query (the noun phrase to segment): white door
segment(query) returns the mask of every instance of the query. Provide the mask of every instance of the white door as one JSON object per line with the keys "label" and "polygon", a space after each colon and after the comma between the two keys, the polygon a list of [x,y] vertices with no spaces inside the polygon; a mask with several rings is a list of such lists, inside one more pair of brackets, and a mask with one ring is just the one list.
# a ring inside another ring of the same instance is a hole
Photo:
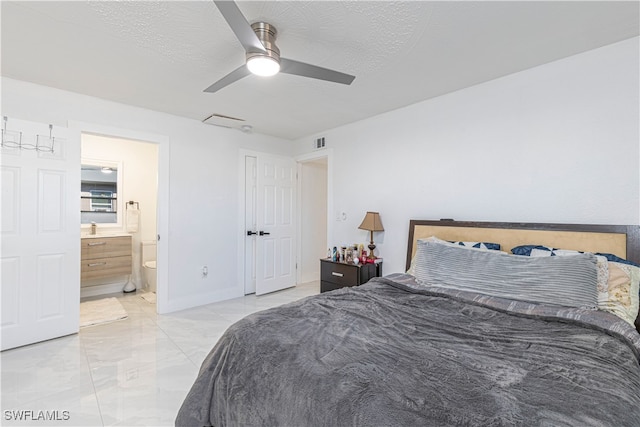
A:
{"label": "white door", "polygon": [[[1,350],[13,348],[78,332],[79,328],[80,256],[80,204],[79,193],[80,171],[80,133],[55,126],[52,131],[54,138],[54,153],[49,153],[35,150],[3,147],[0,163],[2,196],[1,201],[1,292],[2,306],[1,321]],[[8,118],[7,122],[8,138],[12,131],[22,131],[22,144],[36,144],[37,135],[48,144],[49,125]]]}
{"label": "white door", "polygon": [[246,256],[245,264],[250,263],[254,265],[255,287],[255,294],[259,295],[294,286],[296,278],[295,245],[295,223],[296,167],[294,159],[260,154],[255,157],[255,216],[256,228],[246,230],[258,233],[253,235],[245,237],[245,249],[255,245],[254,254],[251,259],[249,250],[245,251]]}
{"label": "white door", "polygon": [[245,156],[245,248],[245,270],[244,274],[245,286],[245,294],[251,294],[256,293],[256,268],[257,232],[257,158],[254,156]]}

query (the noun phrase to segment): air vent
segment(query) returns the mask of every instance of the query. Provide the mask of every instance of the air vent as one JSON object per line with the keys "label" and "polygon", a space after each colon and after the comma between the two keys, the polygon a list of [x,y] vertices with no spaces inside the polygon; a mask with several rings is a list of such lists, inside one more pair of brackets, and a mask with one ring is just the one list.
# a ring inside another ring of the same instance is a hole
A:
{"label": "air vent", "polygon": [[325,137],[321,137],[314,140],[314,148],[316,149],[320,149],[325,147]]}
{"label": "air vent", "polygon": [[229,128],[236,128],[243,122],[246,120],[221,114],[215,113],[203,120],[203,123],[218,126]]}
{"label": "air vent", "polygon": [[206,119],[205,120],[205,121],[210,119],[213,118],[229,120],[241,121],[245,121],[246,120],[230,116],[214,113]]}

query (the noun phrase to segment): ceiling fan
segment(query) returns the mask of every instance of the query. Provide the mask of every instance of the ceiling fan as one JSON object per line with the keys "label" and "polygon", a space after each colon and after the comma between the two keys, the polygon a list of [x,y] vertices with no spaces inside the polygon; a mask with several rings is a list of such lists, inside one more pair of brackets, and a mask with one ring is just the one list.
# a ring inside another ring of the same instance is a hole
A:
{"label": "ceiling fan", "polygon": [[297,61],[280,57],[280,52],[275,43],[277,32],[275,27],[265,22],[256,22],[250,25],[234,1],[219,0],[214,2],[246,51],[246,64],[241,66],[207,88],[205,92],[213,93],[250,74],[265,76],[270,76],[279,72],[349,85],[353,82],[355,76]]}

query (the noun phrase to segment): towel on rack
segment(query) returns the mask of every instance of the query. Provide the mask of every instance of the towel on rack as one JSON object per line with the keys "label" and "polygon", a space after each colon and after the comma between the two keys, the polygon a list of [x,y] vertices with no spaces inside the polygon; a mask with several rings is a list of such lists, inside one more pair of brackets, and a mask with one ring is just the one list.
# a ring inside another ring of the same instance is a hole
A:
{"label": "towel on rack", "polygon": [[140,212],[139,209],[132,207],[128,207],[126,211],[126,232],[133,233],[138,232]]}

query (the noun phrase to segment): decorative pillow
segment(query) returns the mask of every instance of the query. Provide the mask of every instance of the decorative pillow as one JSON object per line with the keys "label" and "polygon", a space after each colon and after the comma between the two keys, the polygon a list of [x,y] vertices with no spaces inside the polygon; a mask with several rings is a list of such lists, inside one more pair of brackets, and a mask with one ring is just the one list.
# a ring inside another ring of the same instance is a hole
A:
{"label": "decorative pillow", "polygon": [[458,241],[454,242],[449,242],[455,244],[462,246],[488,250],[501,250],[501,245],[497,243],[487,242],[469,242]]}
{"label": "decorative pillow", "polygon": [[[516,255],[529,256],[545,256],[568,255],[583,253],[585,252],[580,251],[553,248],[542,245],[521,245],[511,249],[511,252]],[[631,265],[633,266],[640,267],[638,264],[609,253],[595,253],[595,255],[605,257],[608,261]]]}
{"label": "decorative pillow", "polygon": [[550,256],[553,249],[545,246],[539,245],[521,245],[523,246],[518,246],[511,249],[511,253],[515,255],[526,256],[530,256],[532,250],[535,248],[535,249],[546,250],[550,252]]}
{"label": "decorative pillow", "polygon": [[523,245],[512,248],[511,251],[514,255],[529,256],[538,256],[536,257],[545,256],[570,255],[574,255],[584,253],[579,251],[554,248],[549,247],[542,245]]}
{"label": "decorative pillow", "polygon": [[596,257],[592,254],[579,254],[569,257],[527,257],[510,255],[503,252],[479,250],[433,241],[418,241],[415,263],[414,275],[420,283],[479,292],[489,295],[532,302],[595,309],[597,305],[597,276]]}
{"label": "decorative pillow", "polygon": [[616,315],[633,325],[638,315],[639,308],[640,276],[640,268],[632,265],[614,262],[607,262],[608,266],[608,278],[606,285],[598,284],[598,308]]}
{"label": "decorative pillow", "polygon": [[605,257],[608,261],[613,262],[630,265],[632,266],[639,267],[640,269],[640,265],[628,260],[619,257],[613,254],[607,253],[596,253],[596,255],[599,255]]}

